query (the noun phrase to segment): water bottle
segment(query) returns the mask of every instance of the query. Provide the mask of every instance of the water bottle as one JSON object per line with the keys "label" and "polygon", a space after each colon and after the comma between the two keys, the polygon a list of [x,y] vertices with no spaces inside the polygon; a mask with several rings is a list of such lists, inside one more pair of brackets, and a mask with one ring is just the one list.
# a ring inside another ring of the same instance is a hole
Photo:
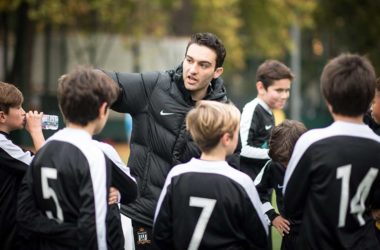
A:
{"label": "water bottle", "polygon": [[47,130],[57,130],[58,128],[59,120],[58,116],[54,115],[43,115],[42,120],[42,124],[41,122],[42,128],[42,129]]}

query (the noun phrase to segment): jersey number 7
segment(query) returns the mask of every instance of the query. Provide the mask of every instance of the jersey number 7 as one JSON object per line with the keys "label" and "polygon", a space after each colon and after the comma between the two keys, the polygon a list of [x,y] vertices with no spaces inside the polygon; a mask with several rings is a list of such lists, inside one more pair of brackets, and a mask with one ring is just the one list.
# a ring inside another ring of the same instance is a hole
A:
{"label": "jersey number 7", "polygon": [[212,213],[216,203],[216,199],[211,199],[191,196],[190,198],[189,205],[193,207],[201,207],[202,211],[198,220],[195,228],[189,245],[188,250],[194,250],[198,249],[208,222]]}

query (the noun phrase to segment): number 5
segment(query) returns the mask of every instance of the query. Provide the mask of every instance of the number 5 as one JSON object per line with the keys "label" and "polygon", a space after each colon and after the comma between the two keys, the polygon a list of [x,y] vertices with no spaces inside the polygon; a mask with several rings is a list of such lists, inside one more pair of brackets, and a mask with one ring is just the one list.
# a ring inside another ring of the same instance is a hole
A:
{"label": "number 5", "polygon": [[[43,167],[41,169],[41,176],[42,190],[43,198],[46,199],[52,198],[54,202],[56,207],[57,221],[59,222],[63,222],[63,215],[62,210],[58,201],[57,195],[56,194],[54,190],[50,187],[48,183],[48,179],[52,179],[56,180],[57,178],[57,170],[53,168]],[[48,218],[54,219],[54,217],[52,211],[46,211],[46,216],[47,214]]]}
{"label": "number 5", "polygon": [[215,199],[202,198],[198,197],[192,197],[191,195],[189,205],[193,207],[199,207],[203,208],[197,223],[192,237],[189,245],[188,250],[194,250],[198,249],[208,222],[212,213],[216,203]]}

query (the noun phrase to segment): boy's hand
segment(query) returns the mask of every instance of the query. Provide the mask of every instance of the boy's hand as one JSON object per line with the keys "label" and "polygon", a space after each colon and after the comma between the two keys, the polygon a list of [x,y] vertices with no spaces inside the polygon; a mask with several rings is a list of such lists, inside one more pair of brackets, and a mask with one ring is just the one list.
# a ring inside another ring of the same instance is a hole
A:
{"label": "boy's hand", "polygon": [[33,111],[28,111],[30,112],[26,113],[26,121],[25,128],[30,134],[42,131],[42,127],[41,124],[42,120],[43,112]]}
{"label": "boy's hand", "polygon": [[110,187],[108,199],[108,203],[109,205],[118,203],[119,201],[120,194],[118,190],[119,189],[113,188],[115,187]]}
{"label": "boy's hand", "polygon": [[282,236],[284,236],[284,233],[288,234],[290,230],[290,226],[289,228],[290,223],[289,221],[285,219],[281,216],[277,216],[274,220],[273,218],[272,224],[277,230],[280,234]]}

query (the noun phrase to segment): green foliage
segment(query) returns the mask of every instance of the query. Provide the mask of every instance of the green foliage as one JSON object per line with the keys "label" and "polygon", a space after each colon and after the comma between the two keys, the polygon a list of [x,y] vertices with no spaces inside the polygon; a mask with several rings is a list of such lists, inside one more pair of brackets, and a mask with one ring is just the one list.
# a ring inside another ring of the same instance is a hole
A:
{"label": "green foliage", "polygon": [[367,54],[379,72],[380,68],[380,57],[378,56],[380,53],[380,29],[378,28],[380,25],[380,18],[379,14],[380,6],[380,1],[366,0],[359,1],[351,0],[336,0],[332,1],[326,0],[320,0],[315,16],[319,29],[322,33],[326,31],[329,35],[329,40],[327,45],[329,46],[329,57],[334,56],[339,53],[349,51],[353,53]]}

